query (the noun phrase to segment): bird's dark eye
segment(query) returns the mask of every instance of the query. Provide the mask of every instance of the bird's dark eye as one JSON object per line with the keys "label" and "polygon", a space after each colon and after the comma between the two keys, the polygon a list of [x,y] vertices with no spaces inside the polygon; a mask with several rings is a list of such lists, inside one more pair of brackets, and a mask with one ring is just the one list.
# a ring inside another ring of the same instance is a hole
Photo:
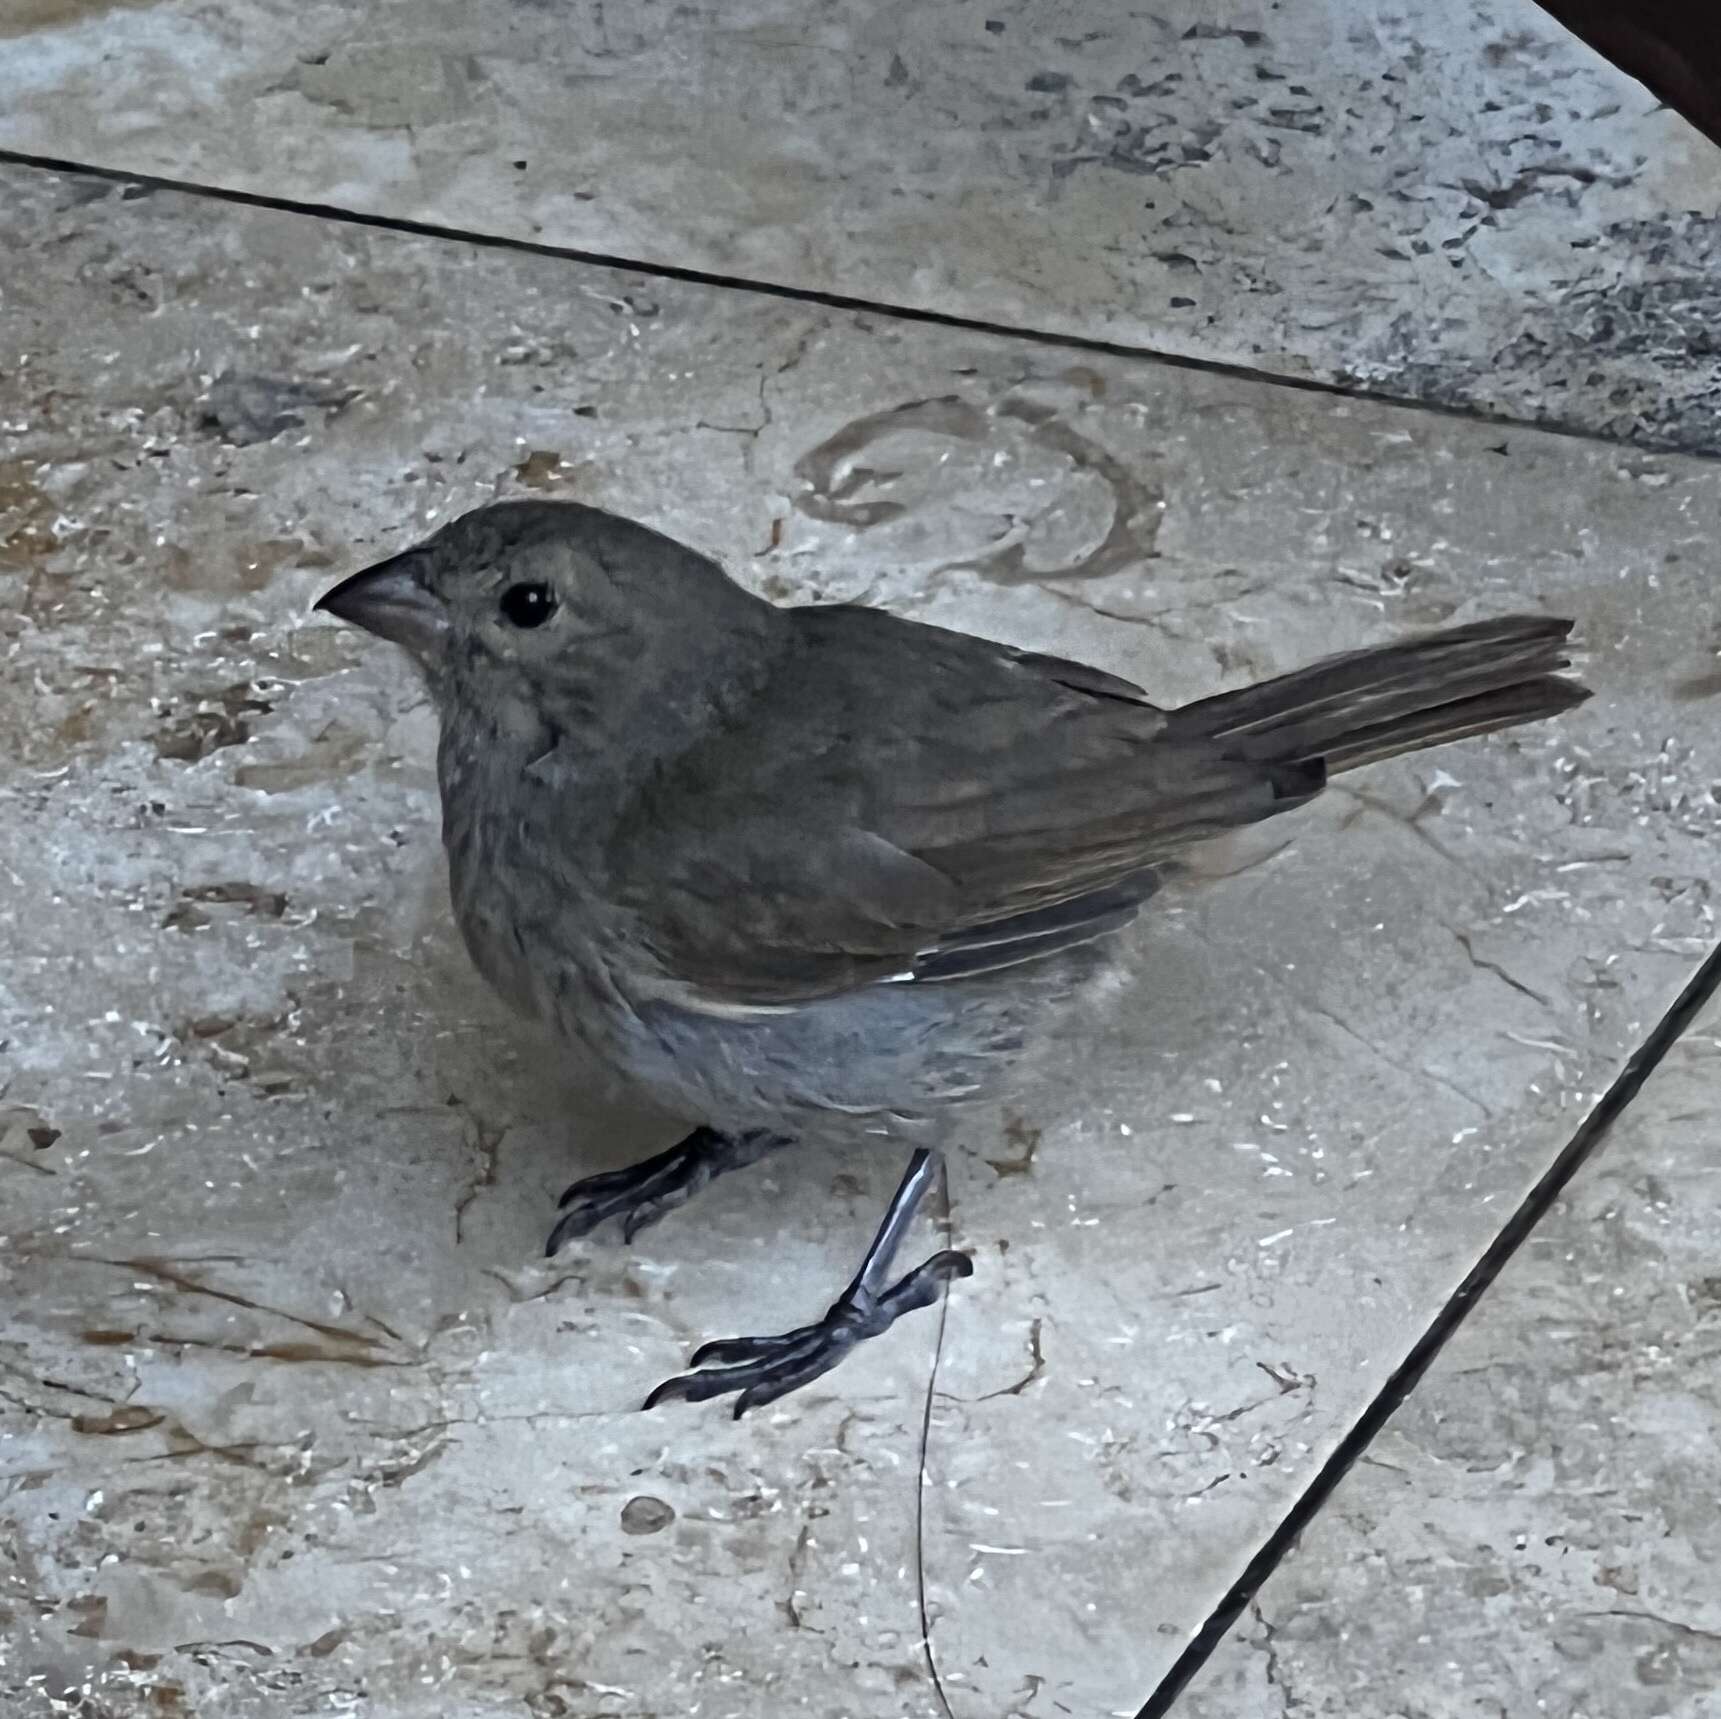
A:
{"label": "bird's dark eye", "polygon": [[505,590],[500,600],[501,611],[509,622],[520,628],[536,628],[549,619],[557,607],[557,598],[549,585],[536,582],[514,584]]}

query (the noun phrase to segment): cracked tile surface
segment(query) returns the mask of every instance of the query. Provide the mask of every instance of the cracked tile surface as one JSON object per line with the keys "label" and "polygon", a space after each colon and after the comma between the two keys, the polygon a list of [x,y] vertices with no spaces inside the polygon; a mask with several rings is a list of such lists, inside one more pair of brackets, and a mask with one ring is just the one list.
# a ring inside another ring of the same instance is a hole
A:
{"label": "cracked tile surface", "polygon": [[1713,1005],[1673,1047],[1601,1150],[1505,1272],[1219,1651],[1177,1710],[1191,1719],[1242,1719],[1275,1712],[1320,1719],[1362,1712],[1451,1719],[1483,1712],[1547,1714],[1548,1719],[1698,1719],[1721,1712],[1721,1516],[1712,1479],[1721,1408],[1714,1363],[1721,1322],[1714,1211],[1721,1076],[1721,1006]]}
{"label": "cracked tile surface", "polygon": [[1305,6],[1170,0],[1148,11],[1113,0],[1070,9],[1051,0],[938,1],[910,8],[747,0],[743,4],[516,0],[478,9],[449,0],[316,1],[286,10],[250,0],[17,0],[0,23],[0,147],[1131,345],[1692,449],[1717,447],[1721,367],[1714,338],[1721,187],[1713,146],[1527,0]]}
{"label": "cracked tile surface", "polygon": [[[83,1683],[112,1711],[541,1715],[668,1710],[939,1715],[920,1639],[920,1571],[943,1696],[956,1715],[1133,1710],[1714,939],[1716,638],[1702,624],[1721,479],[1713,466],[1138,362],[1098,359],[638,276],[10,169],[0,186],[19,247],[0,317],[9,370],[0,445],[0,613],[13,748],[4,779],[0,1278],[0,1690],[26,1719]],[[335,575],[476,501],[523,490],[593,499],[695,540],[774,598],[858,598],[1095,661],[1175,702],[1397,630],[1538,603],[1579,618],[1598,697],[1561,725],[1360,776],[1145,926],[1104,1006],[1035,1070],[989,1135],[953,1143],[954,1229],[980,1266],[951,1302],[936,1379],[927,1317],[766,1418],[632,1408],[704,1336],[805,1318],[843,1281],[900,1164],[809,1153],[731,1178],[627,1249],[603,1237],[537,1262],[554,1192],[572,1175],[663,1143],[648,1117],[597,1112],[562,1054],[508,1023],[453,947],[437,854],[429,711],[400,663],[305,612]]]}

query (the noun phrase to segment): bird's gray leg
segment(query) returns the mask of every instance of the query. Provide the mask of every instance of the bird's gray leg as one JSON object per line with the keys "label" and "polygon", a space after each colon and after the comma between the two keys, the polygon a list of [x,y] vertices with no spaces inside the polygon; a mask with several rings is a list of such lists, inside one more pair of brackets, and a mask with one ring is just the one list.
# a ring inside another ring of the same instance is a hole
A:
{"label": "bird's gray leg", "polygon": [[638,1232],[688,1200],[718,1175],[751,1163],[790,1143],[789,1137],[759,1129],[727,1135],[707,1127],[697,1128],[670,1149],[632,1166],[580,1179],[565,1190],[559,1201],[561,1215],[547,1240],[546,1255],[553,1256],[568,1239],[583,1235],[611,1216],[622,1218],[624,1240],[631,1241]]}
{"label": "bird's gray leg", "polygon": [[936,1175],[936,1160],[929,1150],[917,1149],[853,1280],[819,1322],[771,1337],[726,1339],[703,1345],[691,1358],[695,1371],[662,1382],[645,1401],[646,1409],[672,1399],[699,1401],[738,1390],[734,1413],[737,1419],[750,1408],[772,1402],[833,1368],[857,1343],[882,1334],[904,1313],[933,1304],[948,1281],[973,1274],[971,1257],[951,1249],[939,1252],[894,1283],[889,1283],[894,1257]]}

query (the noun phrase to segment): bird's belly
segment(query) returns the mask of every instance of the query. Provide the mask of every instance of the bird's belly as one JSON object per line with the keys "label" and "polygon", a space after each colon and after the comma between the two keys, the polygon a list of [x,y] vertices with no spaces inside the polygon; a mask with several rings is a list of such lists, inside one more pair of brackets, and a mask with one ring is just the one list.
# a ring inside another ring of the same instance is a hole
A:
{"label": "bird's belly", "polygon": [[874,985],[788,1009],[743,1016],[709,1013],[663,998],[660,985],[640,988],[624,931],[610,935],[599,910],[574,912],[564,887],[554,914],[522,912],[513,891],[503,896],[455,873],[454,902],[462,937],[480,974],[514,1007],[545,1024],[672,1114],[729,1131],[763,1126],[800,1135],[839,1121],[845,1130],[914,1133],[950,1107],[987,1093],[1021,1050],[1027,1033],[1094,959],[1088,951],[1003,974],[943,983]]}
{"label": "bird's belly", "polygon": [[1104,947],[1089,945],[1031,965],[949,983],[878,984],[778,1013],[740,1019],[703,1014],[666,1002],[645,1003],[630,1012],[618,1052],[633,1073],[665,1103],[717,1127],[774,1126],[799,1133],[839,1118],[850,1128],[899,1135],[931,1125],[957,1105],[986,1097],[1014,1073],[1026,1054],[1049,1040],[1054,1023],[1111,963]]}
{"label": "bird's belly", "polygon": [[779,1013],[746,1019],[711,1016],[660,1001],[642,1006],[619,1037],[629,1072],[662,1102],[720,1128],[772,1127],[799,1135],[840,1123],[845,1131],[915,1134],[952,1106],[984,1094],[1020,1043],[1017,1000],[1001,989],[977,986],[932,988],[872,987]]}

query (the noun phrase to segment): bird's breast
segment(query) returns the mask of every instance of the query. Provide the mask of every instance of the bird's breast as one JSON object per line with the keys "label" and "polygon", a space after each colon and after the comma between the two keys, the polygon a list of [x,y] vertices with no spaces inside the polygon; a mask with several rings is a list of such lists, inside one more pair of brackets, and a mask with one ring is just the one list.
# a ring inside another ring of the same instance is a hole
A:
{"label": "bird's breast", "polygon": [[625,941],[595,880],[566,847],[547,840],[520,816],[467,815],[455,808],[444,815],[453,916],[480,975],[514,1008],[608,1057],[609,1022],[617,1012],[629,1012],[620,970]]}

